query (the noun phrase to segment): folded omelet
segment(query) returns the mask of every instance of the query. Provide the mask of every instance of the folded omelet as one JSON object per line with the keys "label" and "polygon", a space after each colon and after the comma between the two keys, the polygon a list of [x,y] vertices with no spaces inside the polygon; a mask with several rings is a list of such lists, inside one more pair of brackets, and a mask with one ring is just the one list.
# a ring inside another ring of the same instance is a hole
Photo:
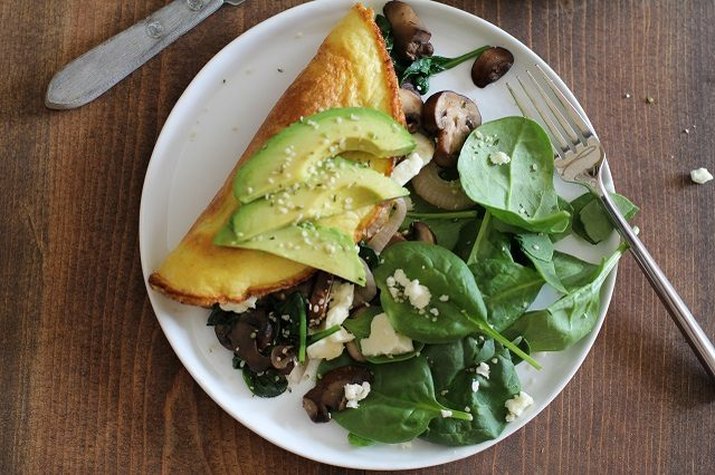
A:
{"label": "folded omelet", "polygon": [[[339,107],[365,107],[383,111],[404,124],[398,93],[398,82],[382,37],[374,19],[374,12],[359,4],[354,6],[327,36],[315,56],[278,101],[252,140],[222,187],[179,244],[148,279],[153,288],[182,303],[203,306],[241,302],[252,296],[259,296],[292,286],[309,277],[315,269],[278,256],[258,251],[218,246],[212,243],[213,238],[240,205],[231,191],[236,170],[271,137],[293,122],[322,110]],[[359,239],[378,213],[379,205],[358,210],[334,219],[332,225]],[[384,173],[390,173],[393,159],[369,160],[372,167]]]}

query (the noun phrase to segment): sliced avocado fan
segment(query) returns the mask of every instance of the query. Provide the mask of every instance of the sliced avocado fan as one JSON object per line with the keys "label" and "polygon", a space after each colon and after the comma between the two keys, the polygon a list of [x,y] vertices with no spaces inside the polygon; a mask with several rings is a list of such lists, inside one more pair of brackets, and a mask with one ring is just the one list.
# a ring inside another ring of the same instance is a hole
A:
{"label": "sliced avocado fan", "polygon": [[233,189],[236,199],[244,204],[249,203],[270,193],[304,182],[310,178],[310,172],[320,161],[347,151],[362,151],[378,157],[390,157],[404,155],[414,149],[415,143],[408,131],[390,116],[377,110],[365,108],[335,108],[318,113],[294,123],[269,139],[261,149],[249,158],[247,162],[238,169],[235,176]]}
{"label": "sliced avocado fan", "polygon": [[303,183],[298,183],[291,187],[268,194],[265,198],[240,206],[226,225],[234,231],[236,241],[243,241],[275,229],[307,220],[317,220],[410,194],[407,189],[400,186],[391,179],[365,166],[339,157],[324,159],[309,172],[309,178]]}
{"label": "sliced avocado fan", "polygon": [[219,244],[248,249],[260,250],[286,258],[330,273],[360,285],[365,285],[366,279],[365,269],[359,257],[357,247],[350,236],[336,229],[322,226],[309,222],[304,222],[278,229],[257,236],[249,240],[238,242],[232,240],[232,233],[223,230],[215,237]]}

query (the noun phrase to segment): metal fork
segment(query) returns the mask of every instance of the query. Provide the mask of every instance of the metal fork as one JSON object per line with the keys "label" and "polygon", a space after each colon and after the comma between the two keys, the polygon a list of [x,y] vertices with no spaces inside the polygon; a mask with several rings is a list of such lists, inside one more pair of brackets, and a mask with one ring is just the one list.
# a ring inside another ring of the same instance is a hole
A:
{"label": "metal fork", "polygon": [[548,130],[556,154],[555,167],[560,176],[566,181],[584,185],[598,198],[618,231],[630,246],[631,252],[675,322],[710,376],[715,380],[715,348],[673,286],[669,281],[614,203],[604,185],[603,172],[606,155],[600,141],[576,109],[540,67],[536,65],[535,73],[526,70],[523,78],[517,75],[515,83],[506,84],[523,115],[541,120]]}

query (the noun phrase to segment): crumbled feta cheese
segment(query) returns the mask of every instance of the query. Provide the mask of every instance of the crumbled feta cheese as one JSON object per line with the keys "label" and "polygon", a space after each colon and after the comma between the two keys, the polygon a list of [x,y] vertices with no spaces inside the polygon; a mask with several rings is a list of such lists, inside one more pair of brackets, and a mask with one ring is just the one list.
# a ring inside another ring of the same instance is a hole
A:
{"label": "crumbled feta cheese", "polygon": [[449,300],[449,296],[444,294],[439,297],[439,301],[444,302],[450,301]]}
{"label": "crumbled feta cheese", "polygon": [[345,397],[347,400],[346,408],[353,408],[359,408],[359,402],[367,397],[371,389],[370,383],[366,381],[361,384],[346,384],[344,387],[344,391]]}
{"label": "crumbled feta cheese", "polygon": [[506,417],[506,422],[512,422],[523,413],[526,408],[532,405],[534,401],[532,397],[522,390],[519,394],[510,399],[505,402],[505,406],[509,412]]}
{"label": "crumbled feta cheese", "polygon": [[255,309],[256,307],[257,297],[251,297],[240,303],[226,303],[220,304],[221,309],[237,313],[241,313],[245,312],[250,309]]}
{"label": "crumbled feta cheese", "polygon": [[453,416],[453,412],[450,410],[446,410],[442,409],[440,412],[441,412],[441,416],[444,418],[449,418]]}
{"label": "crumbled feta cheese", "polygon": [[695,169],[690,172],[690,176],[692,181],[697,184],[704,184],[713,179],[713,175],[705,168],[701,168]]}
{"label": "crumbled feta cheese", "polygon": [[414,350],[413,342],[410,338],[397,333],[394,329],[385,313],[380,313],[374,317],[371,323],[369,337],[361,340],[360,345],[363,355],[367,356],[390,355],[403,354]]}
{"label": "crumbled feta cheese", "polygon": [[[329,305],[324,325],[324,328],[329,328],[335,325],[341,325],[348,316],[350,308],[353,302],[354,289],[354,285],[350,283],[337,283],[333,287],[330,297]],[[307,348],[307,354],[309,358],[314,359],[321,358],[329,360],[337,357],[342,354],[345,342],[352,341],[355,337],[343,328],[327,337],[320,340]]]}
{"label": "crumbled feta cheese", "polygon": [[[431,299],[431,293],[427,287],[420,284],[418,279],[410,280],[402,269],[396,269],[392,277],[388,277],[387,281],[388,289],[393,297],[397,300],[402,294],[409,299],[411,305],[417,309],[421,310],[428,306]],[[402,287],[401,293],[398,286]]]}
{"label": "crumbled feta cheese", "polygon": [[511,157],[505,153],[501,151],[497,151],[489,155],[489,159],[493,165],[502,165],[510,163]]}
{"label": "crumbled feta cheese", "polygon": [[476,373],[477,374],[482,376],[486,379],[489,379],[490,375],[490,369],[488,365],[484,362],[481,362],[477,367],[475,371]]}
{"label": "crumbled feta cheese", "polygon": [[403,160],[394,167],[390,178],[402,187],[404,185],[417,175],[425,164],[425,162],[419,154],[415,152],[412,152]]}
{"label": "crumbled feta cheese", "polygon": [[471,388],[472,392],[476,392],[479,390],[480,384],[479,386],[479,381],[475,379],[475,380],[472,381]]}

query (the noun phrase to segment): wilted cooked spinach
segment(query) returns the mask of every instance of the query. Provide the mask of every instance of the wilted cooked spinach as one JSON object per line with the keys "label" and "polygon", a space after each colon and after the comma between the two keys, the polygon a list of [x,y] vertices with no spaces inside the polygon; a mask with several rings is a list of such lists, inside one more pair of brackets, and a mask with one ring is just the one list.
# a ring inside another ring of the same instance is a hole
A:
{"label": "wilted cooked spinach", "polygon": [[424,432],[433,419],[447,415],[452,418],[471,421],[472,416],[465,412],[442,405],[436,401],[432,374],[425,358],[421,356],[404,361],[382,365],[376,365],[372,367],[374,377],[369,397],[361,401],[358,408],[335,412],[332,417],[337,423],[361,439],[391,444],[410,441]]}
{"label": "wilted cooked spinach", "polygon": [[[506,425],[507,410],[504,403],[520,392],[521,386],[515,368],[508,351],[490,340],[479,341],[471,336],[461,340],[447,344],[429,346],[424,352],[434,375],[435,387],[438,401],[446,405],[469,408],[469,412],[474,416],[473,421],[465,421],[449,419],[433,419],[428,429],[421,437],[432,442],[453,446],[473,444],[496,438],[503,430]],[[475,369],[479,363],[487,363],[490,369],[488,378],[476,373]]]}
{"label": "wilted cooked spinach", "polygon": [[[552,148],[548,136],[536,122],[522,117],[507,117],[482,124],[471,133],[463,147],[458,160],[458,169],[463,189],[471,199],[484,207],[500,220],[530,232],[558,233],[566,229],[569,222],[569,213],[559,208],[558,198],[553,185],[553,173],[554,169]],[[510,158],[509,162],[500,165],[494,163],[500,152]]]}
{"label": "wilted cooked spinach", "polygon": [[427,93],[429,89],[429,78],[434,75],[450,69],[471,59],[476,59],[485,51],[492,47],[487,45],[476,49],[457,57],[452,58],[437,56],[432,56],[420,58],[414,61],[405,67],[398,73],[398,77],[400,85],[406,82],[411,83],[419,93],[423,95]]}
{"label": "wilted cooked spinach", "polygon": [[452,68],[468,60],[477,58],[492,46],[484,46],[471,51],[455,58],[450,58],[438,56],[432,56],[420,58],[412,62],[404,60],[393,53],[394,37],[391,24],[385,16],[381,14],[377,14],[375,20],[385,42],[386,48],[390,54],[400,86],[407,82],[411,83],[419,93],[423,95],[427,93],[429,89],[429,78],[434,75]]}

